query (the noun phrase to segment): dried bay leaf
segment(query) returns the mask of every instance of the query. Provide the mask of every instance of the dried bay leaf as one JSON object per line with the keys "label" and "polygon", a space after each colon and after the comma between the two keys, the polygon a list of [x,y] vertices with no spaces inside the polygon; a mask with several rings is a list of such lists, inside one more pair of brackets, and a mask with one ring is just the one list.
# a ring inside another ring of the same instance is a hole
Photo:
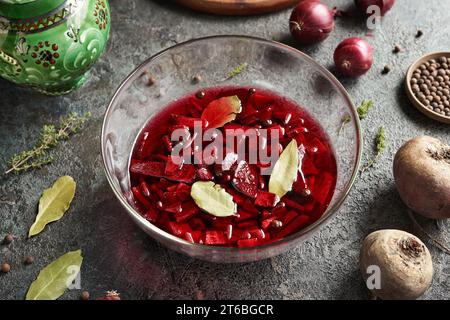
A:
{"label": "dried bay leaf", "polygon": [[63,176],[56,180],[52,187],[44,191],[40,199],[38,214],[34,223],[29,230],[29,237],[39,234],[44,229],[47,224],[61,219],[64,214],[68,209],[74,197],[76,188],[76,184],[73,178],[69,176]]}
{"label": "dried bay leaf", "polygon": [[299,160],[299,155],[298,150],[297,143],[295,139],[293,139],[281,154],[273,169],[269,182],[269,192],[273,193],[277,195],[281,198],[288,192],[291,191],[293,183],[296,181],[298,172]]}
{"label": "dried bay leaf", "polygon": [[59,298],[76,278],[80,270],[82,262],[81,250],[68,252],[42,269],[37,278],[31,285],[26,296],[26,300],[55,300]]}
{"label": "dried bay leaf", "polygon": [[208,123],[208,128],[219,128],[232,121],[236,119],[237,114],[238,114],[242,111],[242,107],[241,102],[238,96],[234,95],[234,96],[223,97],[210,102],[201,115],[201,119]]}
{"label": "dried bay leaf", "polygon": [[233,200],[232,195],[228,193],[219,185],[211,181],[198,181],[193,184],[191,190],[191,196],[199,207],[206,212],[212,215],[219,217],[226,217],[235,215],[237,210],[236,205]]}

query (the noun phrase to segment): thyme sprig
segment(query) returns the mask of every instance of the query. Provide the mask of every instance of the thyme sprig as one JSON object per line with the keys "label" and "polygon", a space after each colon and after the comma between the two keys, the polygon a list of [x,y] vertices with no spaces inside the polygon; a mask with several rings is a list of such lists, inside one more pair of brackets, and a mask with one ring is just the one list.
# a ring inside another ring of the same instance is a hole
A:
{"label": "thyme sprig", "polygon": [[[367,116],[370,110],[374,105],[374,104],[373,100],[368,99],[364,99],[357,109],[358,116],[360,120],[364,120]],[[351,117],[349,114],[345,114],[347,115],[344,115],[341,121],[341,125],[339,129],[338,135],[340,135],[347,125],[351,121]]]}
{"label": "thyme sprig", "polygon": [[382,125],[379,129],[375,139],[375,157],[371,160],[361,169],[361,173],[363,173],[367,170],[375,165],[385,150],[386,146],[385,128]]}
{"label": "thyme sprig", "polygon": [[230,72],[228,73],[227,78],[228,79],[230,79],[238,75],[244,71],[248,66],[248,63],[243,63],[241,64],[235,68]]}
{"label": "thyme sprig", "polygon": [[53,162],[56,158],[52,155],[48,155],[48,150],[49,150],[57,146],[60,142],[68,139],[71,135],[75,134],[91,115],[89,112],[79,117],[76,113],[70,113],[69,115],[60,119],[59,127],[52,125],[44,125],[42,129],[40,140],[31,150],[24,151],[17,154],[12,157],[9,162],[9,168],[3,173],[6,175],[13,172],[20,173],[31,169],[40,168],[45,165]]}

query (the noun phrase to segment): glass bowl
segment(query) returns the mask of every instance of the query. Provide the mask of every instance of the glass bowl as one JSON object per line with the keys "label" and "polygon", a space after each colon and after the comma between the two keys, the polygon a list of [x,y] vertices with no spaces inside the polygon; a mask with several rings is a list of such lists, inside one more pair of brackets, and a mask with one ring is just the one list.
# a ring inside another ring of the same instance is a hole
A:
{"label": "glass bowl", "polygon": [[[277,42],[244,36],[215,36],[193,40],[173,46],[151,57],[132,72],[119,87],[112,99],[105,114],[101,136],[102,155],[107,178],[114,193],[135,223],[152,237],[169,248],[193,257],[214,262],[249,262],[271,257],[289,250],[309,237],[335,215],[351,189],[359,169],[362,141],[359,118],[347,92],[337,79],[328,71],[302,52]],[[338,169],[336,190],[328,208],[320,219],[306,228],[279,241],[249,248],[216,247],[190,243],[160,229],[142,217],[136,209],[130,189],[129,162],[134,142],[140,131],[150,118],[174,100],[205,87],[226,86],[230,85],[263,88],[273,91],[294,101],[305,108],[321,125],[330,138],[336,157]],[[235,77],[227,80],[227,76],[235,67],[247,63],[247,68]],[[201,82],[192,81],[195,75],[201,75]]]}

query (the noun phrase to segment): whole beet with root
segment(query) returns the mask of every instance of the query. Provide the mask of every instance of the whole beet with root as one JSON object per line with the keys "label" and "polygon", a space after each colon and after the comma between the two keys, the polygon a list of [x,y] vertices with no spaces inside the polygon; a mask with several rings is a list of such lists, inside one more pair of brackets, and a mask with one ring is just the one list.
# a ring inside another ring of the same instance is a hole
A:
{"label": "whole beet with root", "polygon": [[[421,296],[428,288],[432,281],[433,273],[433,269],[431,256],[427,248],[422,241],[413,235],[403,231],[397,230],[379,230],[368,235],[364,240],[360,256],[360,269],[366,283],[374,296],[384,300],[398,300],[415,299]],[[378,286],[370,286],[369,283],[374,274],[378,279],[378,283],[372,283]],[[373,273],[374,270],[378,270],[378,274]]]}
{"label": "whole beet with root", "polygon": [[433,137],[425,136],[419,136],[405,143],[398,151],[395,157],[393,170],[396,185],[399,193],[403,201],[411,210],[428,218],[437,219],[450,218],[450,146]]}

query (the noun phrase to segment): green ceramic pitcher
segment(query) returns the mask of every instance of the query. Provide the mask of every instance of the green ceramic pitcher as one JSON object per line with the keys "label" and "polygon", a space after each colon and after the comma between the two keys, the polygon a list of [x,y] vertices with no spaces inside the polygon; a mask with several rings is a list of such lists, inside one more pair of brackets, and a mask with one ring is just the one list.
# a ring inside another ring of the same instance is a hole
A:
{"label": "green ceramic pitcher", "polygon": [[17,84],[30,87],[49,95],[58,95],[65,94],[79,87],[85,80],[87,71],[100,56],[106,47],[109,35],[110,25],[109,5],[107,0],[0,0],[0,76]]}

